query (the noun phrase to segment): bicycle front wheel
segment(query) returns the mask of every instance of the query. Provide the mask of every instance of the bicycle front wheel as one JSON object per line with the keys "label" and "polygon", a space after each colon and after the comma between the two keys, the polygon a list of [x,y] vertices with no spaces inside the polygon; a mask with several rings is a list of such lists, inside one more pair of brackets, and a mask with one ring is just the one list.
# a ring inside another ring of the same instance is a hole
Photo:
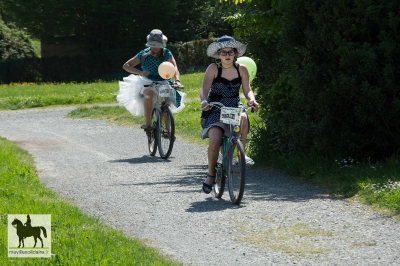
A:
{"label": "bicycle front wheel", "polygon": [[157,135],[158,139],[158,147],[161,158],[166,159],[169,157],[172,151],[174,142],[175,140],[175,129],[174,118],[168,106],[164,106],[162,109],[160,116],[158,119],[158,130]]}
{"label": "bicycle front wheel", "polygon": [[227,165],[228,167],[227,171],[228,173],[228,182],[229,192],[232,203],[236,204],[240,204],[244,193],[246,170],[245,154],[243,146],[239,139],[234,139],[229,151],[229,160]]}
{"label": "bicycle front wheel", "polygon": [[156,118],[157,114],[157,110],[153,108],[151,116],[151,121],[150,125],[152,126],[152,130],[150,130],[146,131],[147,136],[148,140],[148,147],[150,155],[153,156],[156,154],[157,148],[157,140],[156,136],[157,128],[157,122]]}

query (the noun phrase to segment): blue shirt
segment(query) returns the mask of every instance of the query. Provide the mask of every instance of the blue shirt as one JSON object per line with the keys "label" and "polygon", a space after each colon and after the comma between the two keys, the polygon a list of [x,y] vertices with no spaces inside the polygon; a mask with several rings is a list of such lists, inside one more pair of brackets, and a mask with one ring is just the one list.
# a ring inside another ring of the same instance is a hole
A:
{"label": "blue shirt", "polygon": [[[165,61],[166,61],[173,56],[171,52],[171,51],[166,48],[164,48],[164,57],[163,59],[159,58],[156,58],[150,55],[146,57],[144,64],[142,66],[142,70],[152,72],[146,77],[153,81],[161,81],[165,80],[158,74],[158,68],[161,63]],[[143,55],[148,53],[150,51],[150,47],[139,52],[136,56],[141,60]]]}

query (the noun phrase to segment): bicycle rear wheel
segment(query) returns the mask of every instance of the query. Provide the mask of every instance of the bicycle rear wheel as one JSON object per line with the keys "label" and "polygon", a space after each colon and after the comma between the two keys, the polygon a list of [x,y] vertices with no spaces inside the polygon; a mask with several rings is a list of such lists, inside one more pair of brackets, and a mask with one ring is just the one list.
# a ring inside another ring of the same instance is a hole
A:
{"label": "bicycle rear wheel", "polygon": [[225,187],[226,177],[224,173],[224,168],[222,160],[223,156],[220,152],[219,154],[216,167],[216,174],[214,187],[215,197],[217,198],[221,198],[224,192]]}
{"label": "bicycle rear wheel", "polygon": [[245,154],[243,146],[239,139],[234,139],[229,151],[229,155],[230,159],[227,165],[228,167],[227,171],[229,192],[232,203],[236,204],[240,204],[244,193],[246,170]]}
{"label": "bicycle rear wheel", "polygon": [[157,129],[157,122],[156,118],[157,114],[157,110],[153,108],[151,116],[151,121],[150,125],[151,125],[153,129],[151,130],[146,131],[147,136],[148,140],[148,146],[150,155],[153,156],[156,154],[157,148],[157,139],[156,135]]}
{"label": "bicycle rear wheel", "polygon": [[172,151],[174,142],[175,140],[175,129],[174,118],[168,106],[163,106],[160,116],[158,119],[158,130],[157,134],[158,142],[158,147],[161,158],[166,159],[169,157]]}

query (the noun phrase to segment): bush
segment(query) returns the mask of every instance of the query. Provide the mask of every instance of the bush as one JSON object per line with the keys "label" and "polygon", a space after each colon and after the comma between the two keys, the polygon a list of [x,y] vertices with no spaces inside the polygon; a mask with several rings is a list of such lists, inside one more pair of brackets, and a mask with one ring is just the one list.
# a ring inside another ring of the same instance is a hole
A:
{"label": "bush", "polygon": [[206,51],[209,44],[216,40],[210,39],[205,39],[203,40],[198,40],[185,43],[169,44],[168,47],[173,54],[177,62],[180,72],[185,73],[192,72],[205,71],[205,69],[209,64],[213,62],[213,59],[207,56]]}
{"label": "bush", "polygon": [[2,20],[0,15],[0,60],[16,59],[21,58],[31,58],[35,57],[35,51],[31,42],[26,32],[16,27],[13,23],[5,24],[3,20]]}
{"label": "bush", "polygon": [[[400,149],[400,103],[399,95],[400,77],[400,37],[398,33],[400,25],[400,3],[395,0],[361,1],[357,0],[323,1],[314,0],[302,1],[297,0],[281,1],[272,7],[260,0],[254,0],[251,5],[257,5],[257,11],[252,11],[252,18],[258,19],[252,29],[259,27],[265,30],[256,32],[241,29],[241,35],[248,44],[248,49],[254,53],[260,73],[255,80],[254,87],[258,87],[258,92],[262,97],[260,101],[265,109],[261,112],[270,137],[267,146],[282,154],[296,154],[316,151],[325,156],[340,154],[346,157],[379,159],[397,153]],[[260,13],[264,14],[263,18],[257,17]],[[242,26],[249,28],[249,23]]]}

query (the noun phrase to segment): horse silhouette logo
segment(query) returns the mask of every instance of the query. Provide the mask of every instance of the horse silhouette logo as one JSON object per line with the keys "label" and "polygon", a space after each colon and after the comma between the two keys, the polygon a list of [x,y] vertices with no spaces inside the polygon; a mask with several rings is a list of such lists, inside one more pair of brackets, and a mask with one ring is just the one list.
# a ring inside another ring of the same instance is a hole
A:
{"label": "horse silhouette logo", "polygon": [[[8,220],[10,225],[9,228],[8,245],[9,253],[9,257],[46,257],[51,256],[50,248],[51,240],[42,241],[50,236],[51,226],[50,224],[51,220],[50,215],[19,215],[8,215],[9,219]],[[40,240],[41,246],[37,245],[38,239]],[[26,216],[26,221],[24,224],[23,221]],[[47,245],[43,245],[45,241]]]}
{"label": "horse silhouette logo", "polygon": [[46,239],[47,237],[47,233],[45,227],[42,226],[34,227],[31,226],[31,220],[29,214],[27,216],[27,221],[24,226],[21,221],[16,218],[13,220],[12,224],[17,230],[17,234],[19,238],[19,243],[18,247],[20,247],[22,242],[22,247],[24,247],[24,238],[29,237],[34,237],[34,239],[35,243],[33,247],[36,247],[37,241],[38,238],[41,242],[41,246],[43,249],[43,241],[41,237],[41,229],[43,232],[43,234]]}

